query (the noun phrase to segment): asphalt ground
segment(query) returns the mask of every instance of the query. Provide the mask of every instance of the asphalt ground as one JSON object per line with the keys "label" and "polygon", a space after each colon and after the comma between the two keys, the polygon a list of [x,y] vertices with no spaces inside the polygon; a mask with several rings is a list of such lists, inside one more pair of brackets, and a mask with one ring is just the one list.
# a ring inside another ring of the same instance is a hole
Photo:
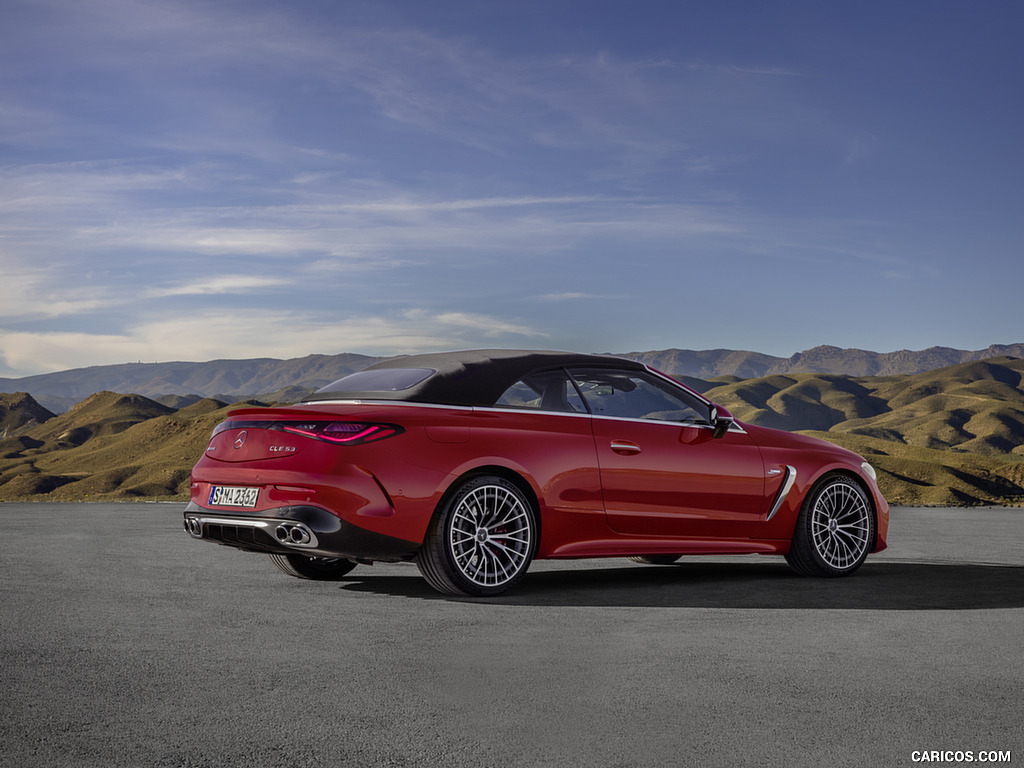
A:
{"label": "asphalt ground", "polygon": [[1011,765],[1024,763],[1024,509],[894,509],[889,551],[873,557],[852,579],[799,579],[778,557],[694,558],[675,566],[645,566],[619,560],[538,562],[516,592],[493,600],[448,599],[431,591],[412,564],[360,566],[340,583],[311,582],[287,577],[262,556],[193,541],[181,531],[181,504],[2,504],[0,513],[0,766],[41,766],[453,766],[908,766],[920,764],[918,751],[981,754],[1010,752]]}

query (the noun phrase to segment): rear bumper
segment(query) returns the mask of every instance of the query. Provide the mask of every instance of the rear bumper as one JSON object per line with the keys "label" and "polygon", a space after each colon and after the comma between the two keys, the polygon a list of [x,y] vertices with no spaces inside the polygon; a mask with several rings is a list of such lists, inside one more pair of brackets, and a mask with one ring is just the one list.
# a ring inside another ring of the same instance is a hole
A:
{"label": "rear bumper", "polygon": [[193,501],[188,504],[183,515],[184,529],[192,538],[217,543],[247,551],[281,554],[299,554],[311,557],[340,557],[359,562],[385,561],[394,562],[412,559],[422,544],[369,531],[349,523],[319,507],[304,505],[295,505],[263,510],[256,515],[240,515],[204,508]]}

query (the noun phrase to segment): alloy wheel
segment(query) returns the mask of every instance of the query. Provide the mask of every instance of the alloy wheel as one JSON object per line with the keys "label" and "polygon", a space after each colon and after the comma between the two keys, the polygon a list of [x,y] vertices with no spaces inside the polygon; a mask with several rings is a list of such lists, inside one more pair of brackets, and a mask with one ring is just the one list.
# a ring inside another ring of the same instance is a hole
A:
{"label": "alloy wheel", "polygon": [[870,511],[861,493],[848,482],[834,482],[824,488],[815,501],[810,522],[812,539],[815,549],[826,565],[839,570],[845,570],[857,564],[868,549],[870,541]]}
{"label": "alloy wheel", "polygon": [[516,577],[528,563],[531,555],[533,530],[529,513],[523,500],[509,489],[498,485],[483,485],[473,489],[461,499],[451,515],[447,539],[453,561],[463,577],[474,584],[484,587],[500,586]]}

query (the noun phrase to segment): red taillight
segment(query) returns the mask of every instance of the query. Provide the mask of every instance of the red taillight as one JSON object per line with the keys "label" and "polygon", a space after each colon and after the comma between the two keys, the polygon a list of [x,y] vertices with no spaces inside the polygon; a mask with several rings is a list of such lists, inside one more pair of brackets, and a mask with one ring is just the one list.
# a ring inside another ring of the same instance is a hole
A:
{"label": "red taillight", "polygon": [[272,428],[280,429],[286,432],[297,434],[332,443],[351,445],[378,441],[402,433],[402,428],[396,425],[355,422],[313,422],[305,423],[279,422],[274,424]]}
{"label": "red taillight", "polygon": [[359,422],[327,422],[321,421],[307,422],[257,421],[227,420],[217,425],[213,432],[213,436],[230,429],[262,429],[282,431],[336,444],[355,445],[378,441],[403,433],[404,429],[398,425],[390,424]]}

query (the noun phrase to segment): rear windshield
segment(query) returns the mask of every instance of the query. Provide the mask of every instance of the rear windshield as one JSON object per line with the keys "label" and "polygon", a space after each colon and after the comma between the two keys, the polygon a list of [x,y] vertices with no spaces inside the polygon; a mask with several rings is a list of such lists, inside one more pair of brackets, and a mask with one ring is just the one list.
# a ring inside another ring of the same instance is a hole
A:
{"label": "rear windshield", "polygon": [[387,368],[356,372],[334,382],[320,389],[317,393],[329,393],[333,394],[349,392],[392,392],[410,389],[437,372],[433,369],[425,368]]}

